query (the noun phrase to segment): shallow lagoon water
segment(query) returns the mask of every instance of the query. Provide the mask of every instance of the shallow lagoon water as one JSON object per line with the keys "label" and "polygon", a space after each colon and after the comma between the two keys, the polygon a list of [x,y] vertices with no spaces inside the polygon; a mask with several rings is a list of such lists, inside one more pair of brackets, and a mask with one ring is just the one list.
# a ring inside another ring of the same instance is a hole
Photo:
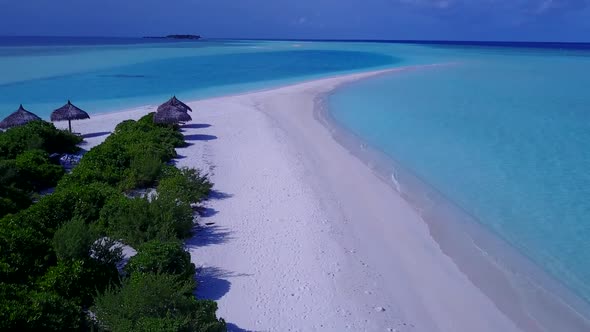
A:
{"label": "shallow lagoon water", "polygon": [[69,99],[90,112],[106,112],[161,102],[173,95],[186,99],[202,98],[267,88],[334,74],[389,67],[403,64],[402,59],[390,53],[351,48],[335,43],[312,43],[244,41],[166,42],[154,43],[118,44],[121,40],[115,39],[116,44],[98,45],[74,39],[79,44],[63,45],[64,40],[58,39],[55,45],[42,45],[43,39],[29,46],[15,45],[14,40],[4,40],[4,46],[0,48],[0,115],[6,115],[13,111],[22,103],[27,109],[47,118],[50,112]]}
{"label": "shallow lagoon water", "polygon": [[55,76],[5,84],[1,86],[0,104],[8,105],[16,100],[25,100],[32,110],[46,104],[45,110],[39,110],[40,114],[45,115],[53,103],[61,101],[56,96],[68,96],[79,103],[87,101],[117,101],[135,98],[148,98],[156,102],[154,98],[159,97],[164,100],[169,96],[176,94],[183,94],[191,96],[191,91],[199,92],[214,88],[252,84],[350,70],[357,70],[366,68],[393,64],[397,62],[395,58],[374,53],[320,50],[294,50],[257,53],[238,53],[181,57],[169,59],[161,59],[59,76]]}
{"label": "shallow lagoon water", "polygon": [[590,95],[585,91],[590,84],[590,57],[584,54],[564,55],[539,50],[512,54],[510,50],[472,51],[469,59],[450,65],[403,72],[357,83],[342,89],[330,97],[332,116],[341,124],[401,164],[453,202],[487,228],[523,253],[585,300],[590,299],[590,163]]}

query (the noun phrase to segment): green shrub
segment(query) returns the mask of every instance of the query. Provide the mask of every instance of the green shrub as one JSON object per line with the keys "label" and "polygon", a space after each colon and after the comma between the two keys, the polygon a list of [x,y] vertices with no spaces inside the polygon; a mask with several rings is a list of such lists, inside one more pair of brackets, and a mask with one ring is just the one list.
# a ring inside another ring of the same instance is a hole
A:
{"label": "green shrub", "polygon": [[43,274],[49,266],[54,265],[57,259],[52,241],[57,229],[74,218],[88,222],[98,220],[100,211],[108,198],[118,194],[115,190],[103,184],[94,184],[86,186],[73,186],[65,187],[50,195],[45,196],[38,202],[30,207],[15,214],[6,216],[0,220],[0,262],[4,262],[8,266],[2,273],[0,280],[12,280],[16,282],[25,282],[30,279]]}
{"label": "green shrub", "polygon": [[29,300],[28,292],[28,287],[23,285],[0,282],[0,303],[1,307],[0,312],[0,331],[20,331],[28,329],[26,322],[31,319],[29,314],[31,310]]}
{"label": "green shrub", "polygon": [[14,215],[10,215],[3,218],[17,225],[32,227],[50,239],[52,239],[56,230],[64,223],[75,217],[79,217],[88,223],[98,220],[99,213],[108,198],[117,195],[122,195],[112,188],[104,184],[97,183],[93,183],[85,186],[70,185],[66,187],[59,187],[53,194],[42,197],[38,202],[29,208]]}
{"label": "green shrub", "polygon": [[54,153],[74,152],[78,150],[77,144],[81,142],[81,138],[64,131],[56,129],[51,123],[40,121],[33,121],[23,126],[12,128],[5,132],[0,132],[0,218],[9,213],[15,213],[29,206],[32,202],[32,192],[55,186],[64,173],[63,169],[58,165],[50,163],[49,154]]}
{"label": "green shrub", "polygon": [[124,190],[136,188],[148,187],[154,184],[162,166],[172,158],[176,156],[175,148],[184,145],[183,136],[171,127],[159,126],[149,122],[152,115],[147,115],[138,121],[128,120],[121,123],[117,126],[113,134],[108,137],[104,142],[87,153],[76,168],[65,179],[64,183],[76,183],[81,184],[93,182],[103,182]]}
{"label": "green shrub", "polygon": [[44,276],[39,279],[37,285],[40,290],[46,292],[54,292],[60,296],[69,299],[82,306],[88,307],[93,304],[93,298],[97,292],[103,292],[109,287],[119,285],[119,275],[115,264],[105,264],[93,258],[87,258],[84,260],[77,260],[59,261],[57,265],[50,268]]}
{"label": "green shrub", "polygon": [[49,268],[46,274],[37,279],[36,283],[9,283],[9,280],[2,279],[0,283],[0,330],[34,330],[51,331],[80,330],[85,320],[82,308],[91,306],[96,292],[103,292],[109,287],[119,285],[118,273],[115,265],[107,266],[94,259],[90,259],[86,261],[79,260],[61,261],[56,265]]}
{"label": "green shrub", "polygon": [[147,198],[135,198],[115,197],[108,202],[101,212],[100,223],[100,227],[105,230],[109,236],[118,239],[134,247],[151,240],[159,240],[163,241],[172,240],[188,236],[193,226],[193,212],[189,205],[185,203],[181,203],[171,199],[158,197],[150,202]]}
{"label": "green shrub", "polygon": [[15,213],[28,207],[32,204],[32,200],[30,195],[26,192],[21,189],[17,188],[12,185],[0,185],[0,218],[4,217],[7,214],[11,213]]}
{"label": "green shrub", "polygon": [[13,285],[4,283],[0,283],[0,304],[2,304],[2,310],[0,310],[0,331],[80,331],[84,320],[82,309],[75,301],[60,296],[54,292],[48,292],[36,290],[32,290],[22,285]]}
{"label": "green shrub", "polygon": [[191,261],[190,254],[185,250],[180,242],[162,242],[157,240],[153,240],[143,244],[139,247],[136,255],[131,258],[126,266],[126,270],[128,274],[143,273],[151,273],[158,274],[165,273],[178,276],[181,279],[190,281],[194,279],[196,271],[195,266]]}
{"label": "green shrub", "polygon": [[38,281],[38,285],[41,290],[45,292],[54,292],[60,296],[71,299],[77,303],[82,303],[83,290],[87,282],[84,269],[84,260],[69,260],[58,262],[58,264],[49,268],[46,274]]}
{"label": "green shrub", "polygon": [[163,145],[169,147],[178,147],[185,146],[184,138],[178,127],[173,125],[157,124],[153,122],[153,117],[155,113],[150,113],[140,118],[137,122],[137,127],[139,130],[156,132],[155,133],[157,137],[157,141]]}
{"label": "green shrub", "polygon": [[19,181],[17,182],[19,188],[27,189],[35,191],[55,186],[59,180],[66,173],[60,165],[52,164],[49,159],[49,155],[41,150],[35,149],[23,152],[16,157],[15,162]]}
{"label": "green shrub", "polygon": [[195,225],[194,222],[194,213],[189,203],[180,201],[175,198],[169,197],[159,197],[159,196],[151,201],[151,212],[154,217],[160,219],[162,223],[170,223],[173,225],[174,233],[177,239],[183,239],[190,236]]}
{"label": "green shrub", "polygon": [[26,283],[33,278],[44,273],[49,266],[55,264],[56,258],[51,245],[51,240],[42,233],[33,227],[21,224],[16,220],[5,218],[0,221],[0,266],[2,267],[0,271],[0,281],[10,283]]}
{"label": "green shrub", "polygon": [[93,312],[95,313],[101,329],[109,331],[188,331],[209,332],[226,331],[224,320],[216,317],[217,304],[211,301],[195,299],[192,293],[194,289],[194,283],[189,281],[180,281],[175,276],[164,274],[146,274],[136,273],[123,283],[122,287],[110,289],[96,297]]}
{"label": "green shrub", "polygon": [[97,292],[103,292],[109,287],[115,285],[119,285],[119,273],[116,265],[121,259],[121,249],[112,250],[113,242],[106,239],[103,241],[99,240],[92,243],[89,250],[90,254],[86,253],[82,258],[76,258],[60,259],[56,265],[49,268],[43,276],[38,279],[37,286],[43,291],[50,292],[54,292],[63,297],[74,300],[81,305],[87,307],[93,304],[93,298]]}
{"label": "green shrub", "polygon": [[90,228],[81,217],[75,217],[74,218],[60,227],[55,233],[53,239],[53,243],[54,249],[59,260],[83,260],[88,258],[91,246],[96,241],[97,236],[91,232]]}
{"label": "green shrub", "polygon": [[79,216],[88,223],[93,222],[98,220],[100,215],[100,211],[109,199],[114,196],[123,196],[118,190],[103,183],[91,183],[84,185],[74,185],[60,188],[53,194],[60,197],[60,201],[66,203],[68,202],[73,208],[73,216]]}
{"label": "green shrub", "polygon": [[14,206],[10,211],[2,209],[0,209],[0,217],[5,214],[19,211],[13,209],[22,206],[27,207],[31,202],[30,196],[27,188],[23,188],[19,187],[19,183],[23,180],[19,178],[19,174],[16,160],[0,160],[0,200],[5,199],[7,202],[3,203],[7,206]]}
{"label": "green shrub", "polygon": [[0,186],[9,186],[15,184],[17,180],[18,174],[18,170],[15,159],[5,160],[0,160]]}
{"label": "green shrub", "polygon": [[[10,267],[3,279],[8,278],[17,282],[24,282],[44,273],[48,267],[55,264],[57,260],[52,240],[57,229],[70,220],[76,215],[79,206],[84,205],[84,196],[77,197],[71,193],[69,195],[61,194],[53,194],[43,197],[39,202],[16,214],[5,216],[0,222],[0,248],[2,261],[6,262]],[[61,243],[60,244],[68,247],[69,243]],[[58,238],[66,240],[63,235]],[[69,239],[74,242],[80,239]],[[82,213],[78,218],[83,218]]]}
{"label": "green shrub", "polygon": [[114,266],[120,262],[123,256],[121,247],[120,243],[115,240],[111,239],[107,237],[102,237],[104,238],[99,239],[93,243],[90,250],[92,258],[99,263],[105,265],[110,265]]}
{"label": "green shrub", "polygon": [[153,239],[168,240],[175,238],[173,224],[169,222],[161,222],[161,219],[155,219],[151,212],[150,203],[146,198],[134,198],[118,197],[109,201],[102,210],[99,223],[102,229],[106,230],[106,234],[111,237],[122,241],[134,247],[138,246],[142,243]]}
{"label": "green shrub", "polygon": [[74,202],[69,201],[58,195],[52,194],[43,197],[36,203],[30,207],[15,214],[6,216],[3,220],[7,220],[9,222],[22,227],[29,227],[34,229],[45,237],[51,240],[56,229],[73,217],[73,212]]}
{"label": "green shrub", "polygon": [[177,169],[169,166],[162,173],[162,177],[159,182],[157,189],[159,197],[173,197],[188,203],[197,203],[207,198],[211,190],[212,185],[207,176],[201,174],[199,170],[188,168]]}
{"label": "green shrub", "polygon": [[33,121],[25,125],[9,129],[6,132],[0,133],[0,159],[14,159],[20,154],[28,150],[35,149],[40,149],[48,153],[73,153],[79,150],[77,146],[83,139],[64,130],[57,130],[54,125],[50,123],[42,121]]}
{"label": "green shrub", "polygon": [[73,184],[80,185],[96,182],[100,182],[115,186],[122,180],[124,170],[129,167],[129,158],[126,150],[124,146],[115,142],[104,142],[104,143],[92,149],[84,155],[79,164],[60,182],[60,186],[65,186]]}
{"label": "green shrub", "polygon": [[160,157],[154,154],[146,153],[142,154],[136,154],[131,158],[129,167],[124,174],[127,183],[123,182],[122,186],[124,189],[137,188],[135,187],[143,188],[147,187],[154,183],[160,173],[163,163]]}
{"label": "green shrub", "polygon": [[9,213],[14,213],[26,208],[31,205],[32,201],[31,196],[29,193],[30,188],[23,188],[21,184],[23,179],[19,176],[18,168],[15,160],[0,160],[0,218]]}

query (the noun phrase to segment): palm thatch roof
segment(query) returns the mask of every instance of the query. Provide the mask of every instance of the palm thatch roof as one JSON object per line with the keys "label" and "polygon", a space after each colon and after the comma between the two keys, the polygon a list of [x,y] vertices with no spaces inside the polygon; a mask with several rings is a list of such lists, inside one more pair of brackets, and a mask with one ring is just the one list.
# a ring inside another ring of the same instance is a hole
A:
{"label": "palm thatch roof", "polygon": [[8,116],[0,122],[0,129],[7,129],[13,127],[20,126],[32,121],[41,120],[41,118],[34,114],[24,109],[24,108],[21,104],[18,110]]}
{"label": "palm thatch roof", "polygon": [[187,112],[177,108],[168,108],[161,111],[159,110],[155,113],[153,119],[155,123],[170,124],[177,124],[183,122],[191,121],[192,119],[190,115]]}
{"label": "palm thatch roof", "polygon": [[67,104],[57,109],[52,112],[50,117],[51,121],[60,121],[75,120],[88,119],[90,118],[89,114],[74,105],[68,100]]}
{"label": "palm thatch roof", "polygon": [[50,117],[51,121],[68,121],[69,125],[69,129],[71,133],[71,120],[76,120],[89,119],[90,117],[87,113],[74,105],[68,100],[67,104],[57,109],[52,112]]}
{"label": "palm thatch roof", "polygon": [[192,111],[192,109],[187,105],[176,98],[176,96],[173,96],[172,98],[158,107],[157,112],[164,111],[173,108],[180,110],[184,112]]}

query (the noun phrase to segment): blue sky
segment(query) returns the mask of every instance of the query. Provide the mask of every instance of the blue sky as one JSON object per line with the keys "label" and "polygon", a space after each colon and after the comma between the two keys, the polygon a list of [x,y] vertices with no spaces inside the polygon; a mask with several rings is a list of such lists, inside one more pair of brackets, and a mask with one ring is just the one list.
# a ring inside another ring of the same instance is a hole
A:
{"label": "blue sky", "polygon": [[60,35],[93,36],[138,36],[174,33],[194,33],[209,37],[276,38],[390,39],[510,40],[557,41],[590,41],[590,0],[230,0],[0,0],[0,35]]}

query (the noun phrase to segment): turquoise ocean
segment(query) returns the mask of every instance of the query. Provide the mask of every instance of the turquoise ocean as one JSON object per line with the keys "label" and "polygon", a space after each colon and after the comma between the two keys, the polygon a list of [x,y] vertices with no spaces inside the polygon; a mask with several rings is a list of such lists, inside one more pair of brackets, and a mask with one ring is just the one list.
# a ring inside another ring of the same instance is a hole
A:
{"label": "turquoise ocean", "polygon": [[[148,104],[157,104],[174,95],[187,100],[259,90],[332,75],[405,66],[418,66],[414,69],[380,76],[345,86],[329,96],[326,103],[334,120],[374,148],[390,157],[471,217],[473,221],[524,256],[583,301],[590,301],[590,46],[549,44],[533,45],[514,44],[346,42],[207,40],[195,42],[176,42],[135,39],[91,38],[0,37],[0,118],[18,109],[19,104],[45,118],[69,99],[91,113],[105,113]],[[433,67],[419,67],[425,64],[445,64]]]}

